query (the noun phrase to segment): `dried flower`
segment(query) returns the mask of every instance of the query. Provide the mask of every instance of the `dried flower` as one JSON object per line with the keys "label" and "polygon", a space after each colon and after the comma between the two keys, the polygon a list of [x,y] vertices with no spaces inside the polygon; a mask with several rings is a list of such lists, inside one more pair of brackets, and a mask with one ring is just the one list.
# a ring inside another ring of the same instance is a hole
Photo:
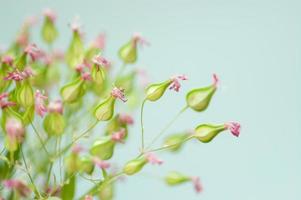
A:
{"label": "dried flower", "polygon": [[92,45],[93,48],[97,48],[103,50],[105,48],[106,34],[104,33],[100,33],[93,42]]}
{"label": "dried flower", "polygon": [[200,179],[199,177],[191,177],[191,180],[194,186],[194,190],[195,188],[196,193],[199,193],[203,191],[203,188],[201,184]]}
{"label": "dried flower", "polygon": [[185,75],[177,75],[179,76],[175,76],[171,78],[172,82],[170,85],[170,88],[168,88],[177,92],[179,92],[179,90],[181,86],[180,82],[178,81],[181,80],[188,80],[187,76]]}
{"label": "dried flower", "polygon": [[11,66],[13,65],[14,59],[12,56],[8,55],[4,55],[2,58],[1,62],[4,64]]}
{"label": "dried flower", "polygon": [[105,58],[100,55],[96,55],[98,56],[94,56],[93,60],[92,60],[95,65],[99,67],[100,67],[100,66],[108,69],[109,68],[110,68],[111,63]]}
{"label": "dried flower", "polygon": [[101,161],[98,157],[94,157],[93,160],[94,164],[101,169],[107,169],[111,166],[109,162],[102,160]]}
{"label": "dried flower", "polygon": [[30,78],[28,77],[32,77],[34,74],[33,69],[32,71],[31,67],[27,66],[23,71],[19,71],[18,69],[15,69],[15,71],[11,72],[10,71],[6,77],[4,77],[4,80],[9,80],[20,81]]}
{"label": "dried flower", "polygon": [[152,164],[156,164],[159,165],[163,164],[163,161],[158,158],[154,153],[148,153],[145,155],[148,162]]}
{"label": "dried flower", "polygon": [[114,87],[111,92],[111,95],[115,98],[117,98],[124,102],[128,101],[127,100],[124,93],[124,89],[120,88]]}
{"label": "dried flower", "polygon": [[51,22],[54,22],[55,21],[57,17],[56,13],[52,10],[48,8],[44,10],[43,15],[48,18]]}
{"label": "dried flower", "polygon": [[122,128],[122,129],[112,134],[112,139],[114,142],[118,142],[123,143],[123,140],[126,135],[126,132],[124,128]]}
{"label": "dried flower", "polygon": [[63,104],[61,100],[57,100],[55,101],[51,101],[48,105],[48,111],[50,112],[54,112],[58,113],[63,114]]}
{"label": "dried flower", "polygon": [[226,128],[230,130],[233,135],[237,137],[239,136],[240,132],[241,125],[239,123],[235,122],[229,122],[225,124]]}
{"label": "dried flower", "polygon": [[48,110],[47,109],[46,104],[45,106],[45,101],[48,97],[44,95],[38,90],[37,90],[35,94],[35,109],[36,113],[42,117],[43,117]]}
{"label": "dried flower", "polygon": [[134,124],[134,120],[132,116],[127,114],[119,114],[119,120],[121,124],[128,125],[132,125]]}
{"label": "dried flower", "polygon": [[0,108],[3,109],[7,107],[16,105],[16,103],[12,102],[7,100],[7,97],[10,95],[6,92],[1,94],[0,95]]}
{"label": "dried flower", "polygon": [[24,52],[30,56],[33,61],[34,61],[41,57],[42,53],[41,55],[41,50],[39,49],[38,48],[35,44],[30,44],[25,48]]}

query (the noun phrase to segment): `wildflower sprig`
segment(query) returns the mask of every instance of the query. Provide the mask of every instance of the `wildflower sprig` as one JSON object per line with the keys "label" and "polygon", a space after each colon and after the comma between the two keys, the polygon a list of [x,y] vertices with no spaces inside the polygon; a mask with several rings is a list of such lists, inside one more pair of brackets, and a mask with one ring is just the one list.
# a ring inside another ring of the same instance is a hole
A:
{"label": "wildflower sprig", "polygon": [[[150,83],[144,69],[133,69],[133,65],[140,59],[140,47],[149,46],[149,42],[139,34],[134,34],[118,51],[121,67],[114,66],[119,62],[110,60],[105,53],[106,37],[105,33],[100,33],[95,40],[86,46],[83,39],[83,29],[77,18],[70,26],[72,36],[69,46],[63,51],[55,49],[56,40],[60,36],[56,24],[58,16],[52,9],[45,9],[42,14],[44,19],[41,25],[41,37],[47,49],[42,49],[40,45],[31,40],[31,27],[38,24],[36,18],[31,18],[26,20],[12,45],[0,56],[0,102],[1,114],[0,118],[1,126],[0,145],[2,149],[0,156],[0,198],[31,199],[65,200],[78,199],[92,200],[96,195],[103,200],[110,200],[114,198],[116,182],[122,178],[136,175],[149,165],[156,165],[160,168],[166,161],[159,159],[161,151],[179,152],[189,141],[194,140],[204,143],[210,142],[222,132],[229,132],[237,138],[240,134],[241,125],[237,122],[211,123],[204,123],[191,127],[183,127],[191,130],[168,135],[161,146],[155,148],[154,145],[186,110],[190,109],[196,112],[203,112],[208,108],[218,88],[219,78],[214,73],[212,85],[189,90],[186,95],[186,102],[175,116],[152,139],[149,143],[145,144],[144,114],[144,107],[164,100],[164,96],[167,91],[182,92],[181,85],[189,79],[184,73],[174,75],[155,83]],[[117,146],[124,148],[129,139],[140,136],[132,133],[131,127],[136,124],[140,120],[141,145],[136,157],[129,159],[119,167],[112,161]],[[203,187],[199,177],[174,171],[170,171],[162,180],[169,186],[191,183],[197,193],[203,192]],[[77,187],[77,182],[85,180],[93,183],[93,187],[86,192]],[[140,108],[140,117],[134,119],[133,113],[124,113],[134,108]],[[80,197],[75,196],[78,192]]]}

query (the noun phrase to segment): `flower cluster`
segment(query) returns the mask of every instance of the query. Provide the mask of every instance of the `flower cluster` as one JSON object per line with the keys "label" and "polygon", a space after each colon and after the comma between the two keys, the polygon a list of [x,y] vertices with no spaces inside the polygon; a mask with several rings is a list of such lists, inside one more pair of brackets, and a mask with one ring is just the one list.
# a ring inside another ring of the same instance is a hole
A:
{"label": "flower cluster", "polygon": [[[144,115],[144,107],[150,103],[165,99],[164,95],[170,90],[182,92],[181,83],[189,79],[186,75],[175,75],[158,82],[151,83],[145,69],[135,68],[141,46],[150,44],[139,34],[135,34],[121,46],[118,52],[120,62],[111,60],[104,56],[106,44],[106,35],[102,32],[87,46],[83,41],[83,34],[81,25],[77,20],[70,24],[72,35],[69,46],[64,50],[60,50],[53,48],[39,48],[44,46],[53,47],[59,35],[56,24],[58,18],[56,13],[50,9],[45,9],[42,14],[44,18],[41,28],[41,34],[44,45],[38,45],[31,40],[31,28],[39,23],[34,17],[25,21],[16,38],[8,49],[0,54],[0,118],[1,124],[0,145],[2,149],[0,160],[0,199],[60,199],[82,199],[91,200],[97,196],[103,200],[113,200],[115,193],[116,182],[123,178],[135,175],[147,167],[164,167],[164,162],[157,156],[161,151],[178,152],[193,139],[205,143],[210,142],[222,132],[231,132],[233,136],[239,137],[241,126],[238,122],[209,123],[198,124],[192,131],[185,131],[168,135],[159,147],[154,148],[155,144],[160,138],[176,120],[175,118],[151,140],[150,144],[145,144]],[[176,116],[178,117],[188,109],[198,112],[203,112],[208,108],[218,88],[219,78],[214,73],[213,81],[210,85],[189,90],[186,95],[186,101],[182,108]],[[204,189],[198,176],[172,171],[165,175],[164,181],[169,186],[190,183],[198,194]],[[138,137],[141,142],[141,147],[137,147],[137,155],[133,158],[128,158],[126,163],[114,163],[111,158],[116,157],[115,152],[116,147],[125,148],[129,140]],[[93,182],[92,187],[85,192],[76,185],[81,181]],[[136,125],[136,121],[140,121],[140,131],[133,133],[132,126]],[[140,115],[138,119],[134,119],[136,108],[140,108]],[[101,122],[105,126],[98,126]]]}

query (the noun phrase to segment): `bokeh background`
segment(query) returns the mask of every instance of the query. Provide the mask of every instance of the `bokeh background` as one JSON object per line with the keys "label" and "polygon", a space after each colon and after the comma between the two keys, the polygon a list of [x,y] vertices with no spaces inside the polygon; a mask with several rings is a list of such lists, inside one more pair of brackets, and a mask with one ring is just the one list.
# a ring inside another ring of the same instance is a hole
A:
{"label": "bokeh background", "polygon": [[[209,200],[264,200],[268,199],[279,200],[287,199],[294,200],[301,199],[301,167],[300,104],[301,24],[300,1],[294,0],[154,0],[112,0],[108,1],[98,0],[75,1],[59,0],[14,0],[6,1],[2,0],[0,8],[0,44],[5,47],[14,37],[25,17],[38,14],[45,8],[53,8],[58,14],[57,22],[61,31],[56,46],[66,48],[71,34],[68,24],[77,14],[84,25],[85,37],[88,41],[104,30],[107,35],[107,47],[106,56],[118,64],[117,49],[135,32],[140,32],[151,42],[151,46],[141,49],[139,61],[134,67],[146,68],[153,81],[161,81],[174,74],[185,73],[191,78],[183,87],[181,93],[170,92],[157,103],[147,104],[145,110],[146,132],[148,140],[172,118],[185,103],[185,92],[194,87],[206,85],[211,82],[211,75],[214,71],[220,76],[221,82],[220,87],[209,109],[203,113],[187,112],[169,129],[168,133],[191,129],[200,123],[207,122],[218,123],[237,119],[242,125],[241,137],[235,138],[228,134],[222,134],[209,144],[201,144],[193,141],[178,154],[159,154],[166,161],[162,167],[147,166],[143,172],[118,184],[116,199],[121,200],[144,199],[144,200],[165,199],[181,200],[185,199],[194,200],[198,199]],[[200,176],[204,187],[204,192],[196,196],[190,184],[171,188],[167,187],[160,178],[167,172],[176,169],[188,174]],[[123,148],[118,149],[117,155],[121,164],[137,154],[140,139],[138,126],[132,130],[131,142]],[[87,183],[82,183],[78,193],[83,193],[88,187]],[[38,44],[40,37],[37,29],[36,39]]]}

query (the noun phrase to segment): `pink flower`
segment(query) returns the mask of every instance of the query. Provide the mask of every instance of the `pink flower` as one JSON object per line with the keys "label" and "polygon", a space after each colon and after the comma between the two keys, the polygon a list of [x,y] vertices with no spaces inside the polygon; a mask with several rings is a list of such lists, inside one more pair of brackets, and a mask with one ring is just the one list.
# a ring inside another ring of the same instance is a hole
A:
{"label": "pink flower", "polygon": [[113,141],[123,143],[123,140],[126,134],[126,132],[124,128],[123,128],[118,131],[112,134],[112,139]]}
{"label": "pink flower", "polygon": [[5,93],[0,94],[0,108],[3,109],[7,107],[16,105],[16,103],[8,101],[7,100],[7,96],[8,98],[9,94],[5,92]]}
{"label": "pink flower", "polygon": [[99,55],[98,55],[94,57],[92,61],[94,61],[92,62],[98,66],[101,66],[106,68],[110,68],[111,63],[109,62],[111,61],[109,61],[103,57]]}
{"label": "pink flower", "polygon": [[48,105],[48,111],[54,113],[58,113],[63,114],[63,104],[61,100],[57,100],[55,101],[51,101]]}
{"label": "pink flower", "polygon": [[26,79],[34,75],[34,74],[32,70],[28,65],[24,70],[25,71],[20,71],[17,69],[14,70],[16,71],[11,72],[10,71],[6,77],[4,77],[4,80],[8,80],[21,81]]}
{"label": "pink flower", "polygon": [[183,75],[177,75],[179,76],[175,76],[171,78],[172,82],[169,88],[170,90],[174,90],[174,91],[178,92],[181,86],[180,81],[181,80],[188,80],[187,76]]}
{"label": "pink flower", "polygon": [[48,18],[51,22],[54,22],[55,21],[57,17],[55,12],[52,10],[48,8],[44,10],[43,15]]}
{"label": "pink flower", "polygon": [[134,120],[133,117],[127,114],[119,114],[119,119],[120,123],[124,124],[133,125],[134,124]]}
{"label": "pink flower", "polygon": [[84,200],[93,200],[93,197],[90,195],[86,195]]}
{"label": "pink flower", "polygon": [[30,44],[28,45],[27,46],[24,51],[25,51],[25,53],[29,55],[33,61],[34,61],[42,56],[42,53],[40,49],[39,50],[35,44]]}
{"label": "pink flower", "polygon": [[21,180],[14,179],[11,179],[3,181],[3,185],[8,188],[10,189],[14,189],[18,192],[20,196],[25,197],[29,196],[29,195],[31,192],[30,188],[24,184]]}
{"label": "pink flower", "polygon": [[81,32],[82,23],[81,25],[80,20],[78,16],[76,16],[70,24],[70,26],[73,32],[75,32],[79,33],[80,37],[84,36],[83,35],[82,30]]}
{"label": "pink flower", "polygon": [[155,154],[151,153],[148,153],[145,155],[148,162],[152,164],[156,164],[159,165],[163,164],[163,161],[158,158]]}
{"label": "pink flower", "polygon": [[225,124],[226,129],[229,129],[234,136],[238,137],[240,133],[241,125],[239,123],[235,122],[229,122]]}
{"label": "pink flower", "polygon": [[84,151],[84,149],[81,145],[77,144],[75,144],[74,146],[73,144],[71,151],[73,152],[71,153],[78,154],[83,151]]}
{"label": "pink flower", "polygon": [[78,64],[75,69],[76,69],[76,71],[80,73],[84,71],[85,65],[86,64],[80,63],[82,64]]}
{"label": "pink flower", "polygon": [[120,88],[114,87],[111,92],[111,95],[115,98],[117,98],[124,102],[128,101],[127,100],[124,93],[124,89]]}
{"label": "pink flower", "polygon": [[96,38],[92,44],[92,47],[97,48],[103,50],[105,47],[106,34],[104,33],[100,33]]}
{"label": "pink flower", "polygon": [[213,74],[213,84],[216,88],[219,83],[219,79],[217,75],[215,74]]}
{"label": "pink flower", "polygon": [[140,44],[142,46],[146,45],[149,46],[150,44],[146,39],[142,37],[140,33],[134,33],[133,38],[134,45],[137,46],[137,44]]}
{"label": "pink flower", "polygon": [[81,78],[86,81],[88,81],[92,80],[92,78],[90,72],[84,72],[81,74]]}
{"label": "pink flower", "polygon": [[198,193],[202,192],[203,190],[203,188],[201,184],[200,179],[199,177],[191,177],[191,180],[194,186],[195,191]]}
{"label": "pink flower", "polygon": [[42,117],[44,116],[48,109],[47,108],[45,105],[45,101],[47,98],[48,97],[44,95],[38,90],[36,90],[35,95],[35,109],[36,113]]}
{"label": "pink flower", "polygon": [[9,144],[14,145],[16,143],[21,143],[23,141],[24,137],[25,130],[23,125],[20,120],[18,120],[14,118],[8,118],[5,125],[5,130],[7,134],[8,138],[8,140]]}
{"label": "pink flower", "polygon": [[102,169],[107,169],[111,166],[109,162],[101,160],[97,157],[94,157],[93,160],[94,164],[98,167]]}
{"label": "pink flower", "polygon": [[14,61],[13,57],[9,55],[4,55],[2,58],[2,63],[3,63],[7,65],[12,66],[13,65],[13,61]]}

